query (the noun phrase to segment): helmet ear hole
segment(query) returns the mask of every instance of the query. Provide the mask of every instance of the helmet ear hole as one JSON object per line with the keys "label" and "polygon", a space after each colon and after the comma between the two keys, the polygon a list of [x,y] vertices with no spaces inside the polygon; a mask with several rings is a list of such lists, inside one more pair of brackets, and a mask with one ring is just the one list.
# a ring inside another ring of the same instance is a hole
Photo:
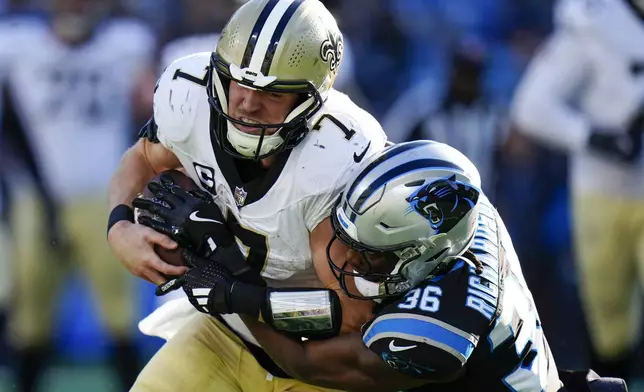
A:
{"label": "helmet ear hole", "polygon": [[383,222],[380,222],[380,226],[381,226],[386,229],[391,229],[391,226],[390,226]]}

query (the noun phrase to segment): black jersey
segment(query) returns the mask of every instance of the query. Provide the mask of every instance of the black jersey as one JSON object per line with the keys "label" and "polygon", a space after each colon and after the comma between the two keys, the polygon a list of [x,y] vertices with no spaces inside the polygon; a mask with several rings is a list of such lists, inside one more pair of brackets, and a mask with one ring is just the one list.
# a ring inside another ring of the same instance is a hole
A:
{"label": "black jersey", "polygon": [[[409,375],[438,381],[459,376],[455,381],[440,386],[440,391],[543,391],[556,390],[560,387],[555,364],[544,336],[532,296],[525,283],[517,257],[506,229],[498,214],[487,200],[483,200],[474,241],[470,249],[484,265],[482,274],[478,275],[473,267],[463,259],[456,261],[449,272],[427,281],[410,291],[401,299],[381,306],[375,319],[363,329],[363,341],[391,367]],[[431,385],[417,390],[436,388],[436,384]]]}

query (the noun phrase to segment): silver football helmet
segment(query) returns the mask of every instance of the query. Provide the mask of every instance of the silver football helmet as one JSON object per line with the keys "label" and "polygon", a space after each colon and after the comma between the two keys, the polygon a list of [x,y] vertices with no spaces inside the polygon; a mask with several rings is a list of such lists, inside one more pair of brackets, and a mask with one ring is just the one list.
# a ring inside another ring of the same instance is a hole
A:
{"label": "silver football helmet", "polygon": [[[455,259],[466,252],[473,240],[479,214],[480,176],[472,162],[457,150],[445,144],[428,141],[415,141],[395,145],[376,154],[366,161],[348,183],[333,210],[332,223],[335,234],[327,248],[328,261],[345,292],[352,297],[366,299],[378,299],[403,294],[423,281],[445,272]],[[357,272],[345,261],[339,263],[332,259],[330,249],[336,238],[360,254],[363,262],[369,266],[368,271]],[[384,254],[388,264],[386,274],[373,268],[367,257],[375,254]],[[347,289],[346,276],[355,276],[356,285],[362,296],[351,294]]]}

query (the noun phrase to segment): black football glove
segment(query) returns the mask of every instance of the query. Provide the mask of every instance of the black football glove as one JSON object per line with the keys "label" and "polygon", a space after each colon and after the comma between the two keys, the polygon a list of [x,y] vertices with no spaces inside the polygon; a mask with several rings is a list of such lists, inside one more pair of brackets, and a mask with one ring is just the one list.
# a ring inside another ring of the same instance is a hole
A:
{"label": "black football glove", "polygon": [[[260,271],[252,270],[240,250],[219,208],[207,193],[200,190],[186,191],[175,185],[170,176],[161,176],[161,184],[155,183],[148,184],[148,188],[155,196],[154,201],[138,197],[133,202],[133,206],[151,212],[152,216],[140,216],[138,222],[173,238],[183,248],[190,250],[192,254],[197,255],[209,261],[221,264],[235,277],[246,283],[258,285],[266,285],[260,276]],[[190,262],[195,261],[195,257],[184,257],[189,266],[196,266]]]}
{"label": "black football glove", "polygon": [[171,280],[157,288],[157,295],[162,295],[182,287],[192,305],[199,311],[213,315],[235,313],[258,317],[265,307],[269,288],[244,283],[236,278],[221,264],[197,256],[186,250],[184,256],[194,267],[181,277]]}
{"label": "black football glove", "polygon": [[175,240],[181,247],[189,249],[202,255],[209,255],[218,247],[231,245],[234,241],[234,237],[228,227],[221,211],[208,194],[200,190],[187,191],[174,184],[170,176],[162,176],[160,183],[152,182],[148,184],[148,188],[155,196],[154,200],[138,197],[133,200],[133,206],[149,212],[152,216],[147,215],[139,217],[138,222],[166,235]]}
{"label": "black football glove", "polygon": [[629,126],[626,133],[614,133],[604,132],[598,129],[593,131],[590,136],[588,141],[590,148],[610,159],[626,164],[630,164],[638,161],[642,154],[644,131],[644,112],[634,119]]}

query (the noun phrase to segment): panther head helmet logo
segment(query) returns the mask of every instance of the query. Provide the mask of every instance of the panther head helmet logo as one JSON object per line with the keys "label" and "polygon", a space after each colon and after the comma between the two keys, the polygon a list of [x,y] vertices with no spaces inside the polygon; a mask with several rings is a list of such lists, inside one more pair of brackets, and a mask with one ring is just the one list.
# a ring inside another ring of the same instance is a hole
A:
{"label": "panther head helmet logo", "polygon": [[422,186],[412,193],[406,200],[410,205],[408,213],[415,211],[428,220],[431,227],[437,234],[449,232],[468,212],[474,208],[478,200],[479,195],[479,191],[469,185],[456,180],[456,175],[451,176],[451,177],[437,180]]}

